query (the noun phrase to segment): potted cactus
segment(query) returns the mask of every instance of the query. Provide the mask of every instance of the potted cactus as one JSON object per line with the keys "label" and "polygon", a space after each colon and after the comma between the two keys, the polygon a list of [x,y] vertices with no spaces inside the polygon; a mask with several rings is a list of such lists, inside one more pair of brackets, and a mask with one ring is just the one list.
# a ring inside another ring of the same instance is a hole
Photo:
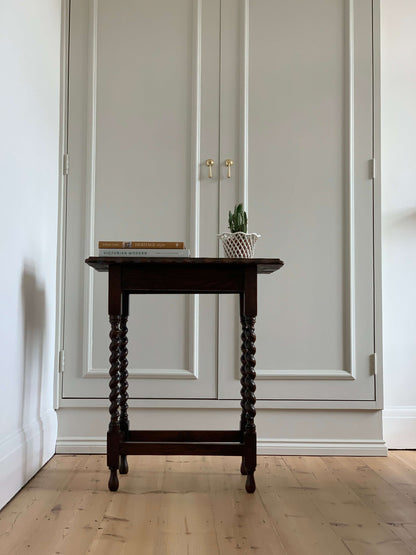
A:
{"label": "potted cactus", "polygon": [[228,221],[230,233],[226,232],[217,236],[222,240],[225,256],[231,258],[252,258],[254,254],[254,249],[257,239],[261,237],[261,235],[254,233],[247,233],[247,227],[248,219],[247,214],[244,210],[242,203],[235,205],[233,212],[229,210],[229,216]]}

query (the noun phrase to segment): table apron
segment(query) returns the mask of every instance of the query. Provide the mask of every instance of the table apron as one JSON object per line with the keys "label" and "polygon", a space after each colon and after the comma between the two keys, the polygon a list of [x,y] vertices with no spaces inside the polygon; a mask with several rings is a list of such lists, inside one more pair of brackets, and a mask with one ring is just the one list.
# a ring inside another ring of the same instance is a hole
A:
{"label": "table apron", "polygon": [[121,286],[122,291],[130,293],[241,293],[245,290],[244,273],[233,267],[211,267],[208,273],[207,268],[194,267],[191,272],[174,267],[161,265],[160,267],[132,266],[125,266],[122,271]]}

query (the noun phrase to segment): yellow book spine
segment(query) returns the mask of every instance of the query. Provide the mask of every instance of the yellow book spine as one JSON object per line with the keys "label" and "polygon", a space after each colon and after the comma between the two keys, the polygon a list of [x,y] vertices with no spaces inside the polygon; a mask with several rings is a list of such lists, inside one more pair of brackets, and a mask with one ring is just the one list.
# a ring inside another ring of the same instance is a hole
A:
{"label": "yellow book spine", "polygon": [[185,248],[183,242],[159,242],[137,241],[99,241],[98,246],[99,249],[163,249],[181,249]]}

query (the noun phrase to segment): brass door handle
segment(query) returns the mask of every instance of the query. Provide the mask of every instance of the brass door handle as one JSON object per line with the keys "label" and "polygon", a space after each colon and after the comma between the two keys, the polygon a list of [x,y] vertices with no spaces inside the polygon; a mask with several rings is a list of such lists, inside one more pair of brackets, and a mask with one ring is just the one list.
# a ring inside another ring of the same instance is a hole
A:
{"label": "brass door handle", "polygon": [[212,159],[207,159],[206,162],[206,166],[208,166],[209,170],[209,178],[212,178],[212,167],[214,164],[214,160]]}
{"label": "brass door handle", "polygon": [[233,160],[229,159],[226,159],[225,162],[225,164],[228,169],[227,177],[230,178],[231,178],[231,167],[234,163]]}

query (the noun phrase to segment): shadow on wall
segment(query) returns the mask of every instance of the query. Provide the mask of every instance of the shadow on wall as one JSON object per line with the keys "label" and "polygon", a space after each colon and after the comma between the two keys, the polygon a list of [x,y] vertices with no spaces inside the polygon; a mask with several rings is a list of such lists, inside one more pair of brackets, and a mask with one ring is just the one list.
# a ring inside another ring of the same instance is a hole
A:
{"label": "shadow on wall", "polygon": [[23,376],[21,414],[21,426],[24,436],[24,443],[23,480],[26,481],[41,467],[44,447],[44,437],[41,417],[42,403],[42,387],[44,383],[44,344],[46,332],[46,309],[45,290],[43,284],[38,281],[35,268],[32,264],[25,262],[21,282],[21,288],[24,332],[23,333]]}

